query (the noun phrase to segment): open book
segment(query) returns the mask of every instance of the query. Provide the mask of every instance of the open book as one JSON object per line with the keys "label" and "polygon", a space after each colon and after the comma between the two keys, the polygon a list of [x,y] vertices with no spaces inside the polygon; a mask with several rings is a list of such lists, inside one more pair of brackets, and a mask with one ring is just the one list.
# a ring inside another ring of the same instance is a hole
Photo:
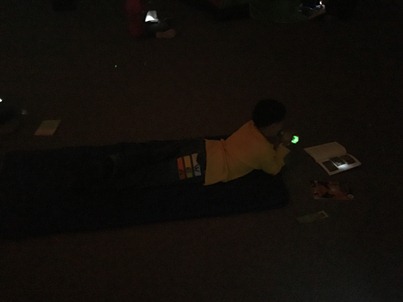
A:
{"label": "open book", "polygon": [[342,172],[361,165],[361,164],[356,158],[349,154],[343,146],[336,142],[333,142],[324,144],[303,149],[309,154],[309,155],[313,157],[318,164],[330,175]]}

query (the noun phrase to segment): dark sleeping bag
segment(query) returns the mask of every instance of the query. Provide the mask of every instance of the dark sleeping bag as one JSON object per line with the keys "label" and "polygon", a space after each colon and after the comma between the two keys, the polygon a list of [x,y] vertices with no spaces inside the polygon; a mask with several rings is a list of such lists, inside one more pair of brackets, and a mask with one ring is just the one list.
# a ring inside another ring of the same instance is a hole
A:
{"label": "dark sleeping bag", "polygon": [[0,237],[13,239],[67,232],[79,232],[100,230],[148,223],[206,217],[220,216],[255,211],[260,211],[284,206],[288,200],[288,194],[281,175],[272,176],[260,171],[255,171],[239,179],[226,183],[205,186],[200,183],[182,183],[149,187],[126,187],[119,189],[107,182],[97,181],[95,187],[93,184],[79,188],[73,186],[77,178],[83,179],[83,173],[88,173],[87,178],[98,171],[86,171],[89,162],[100,162],[108,155],[136,145],[128,143],[114,145],[86,147],[70,147],[52,150],[26,151],[15,151],[7,153],[0,164]]}

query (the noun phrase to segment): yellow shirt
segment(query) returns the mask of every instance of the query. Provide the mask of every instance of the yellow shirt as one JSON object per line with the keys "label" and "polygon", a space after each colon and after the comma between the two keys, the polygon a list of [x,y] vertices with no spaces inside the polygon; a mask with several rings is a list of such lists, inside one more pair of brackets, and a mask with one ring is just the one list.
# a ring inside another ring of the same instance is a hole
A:
{"label": "yellow shirt", "polygon": [[278,173],[284,165],[284,158],[290,151],[281,144],[275,151],[274,147],[266,138],[255,126],[252,120],[245,124],[225,140],[205,140],[206,144],[206,162],[205,185],[210,185],[219,182],[226,182],[243,176],[254,170],[262,170],[267,173],[274,175]]}

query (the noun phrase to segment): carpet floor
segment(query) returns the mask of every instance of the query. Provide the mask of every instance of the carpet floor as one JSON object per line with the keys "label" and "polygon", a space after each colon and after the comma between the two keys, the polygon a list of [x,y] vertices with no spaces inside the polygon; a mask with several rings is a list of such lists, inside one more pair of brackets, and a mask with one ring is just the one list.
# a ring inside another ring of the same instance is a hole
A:
{"label": "carpet floor", "polygon": [[[79,0],[74,11],[55,12],[49,1],[23,1],[3,0],[1,5],[0,90],[1,98],[12,100],[24,111],[19,127],[10,133],[0,133],[0,153],[17,150],[37,150],[79,146],[100,146],[124,142],[222,135],[234,131],[247,120],[256,101],[263,98],[274,98],[284,103],[288,110],[287,126],[298,131],[301,141],[292,148],[282,176],[289,190],[290,204],[280,209],[231,216],[167,222],[103,231],[53,235],[14,241],[0,240],[0,300],[17,302],[34,301],[232,301],[344,301],[402,301],[403,207],[401,178],[402,164],[402,50],[403,8],[399,1],[360,1],[355,15],[347,20],[330,14],[309,22],[287,24],[261,23],[249,18],[217,20],[211,12],[189,2],[176,0],[157,1],[161,15],[172,17],[177,36],[173,39],[131,39],[120,0]],[[360,167],[329,177],[319,165],[305,152],[304,148],[336,140],[363,163]],[[309,182],[314,179],[331,179],[349,183],[355,198],[350,201],[314,200]],[[60,124],[53,136],[34,136],[35,131],[43,120],[61,120]],[[299,223],[295,218],[324,210],[329,217],[310,223]]]}

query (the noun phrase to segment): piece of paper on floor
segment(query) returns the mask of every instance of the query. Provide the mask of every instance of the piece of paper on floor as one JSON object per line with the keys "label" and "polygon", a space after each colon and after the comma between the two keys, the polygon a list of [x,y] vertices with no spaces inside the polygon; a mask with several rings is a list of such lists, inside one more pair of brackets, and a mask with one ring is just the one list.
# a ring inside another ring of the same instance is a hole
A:
{"label": "piece of paper on floor", "polygon": [[36,131],[34,135],[39,136],[52,136],[56,131],[61,121],[62,120],[44,120],[40,125]]}
{"label": "piece of paper on floor", "polygon": [[310,223],[315,222],[315,221],[324,219],[328,217],[328,214],[324,211],[323,210],[318,212],[310,214],[309,214],[302,216],[296,218],[299,223]]}

